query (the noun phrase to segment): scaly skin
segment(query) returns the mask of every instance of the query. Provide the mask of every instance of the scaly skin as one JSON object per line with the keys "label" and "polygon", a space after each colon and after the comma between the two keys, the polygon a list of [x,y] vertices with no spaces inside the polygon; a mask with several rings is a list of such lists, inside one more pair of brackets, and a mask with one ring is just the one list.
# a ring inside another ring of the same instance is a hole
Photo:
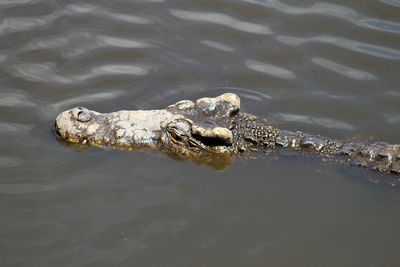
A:
{"label": "scaly skin", "polygon": [[208,155],[222,155],[227,158],[229,163],[234,154],[246,155],[254,150],[267,149],[279,147],[313,152],[323,156],[339,156],[352,163],[379,171],[400,175],[400,145],[392,145],[384,143],[377,143],[373,144],[348,142],[317,136],[277,129],[251,115],[238,112],[240,108],[240,99],[236,94],[227,93],[214,98],[201,98],[194,102],[187,100],[181,101],[162,110],[136,111],[121,111],[109,113],[100,113],[80,107],[65,111],[58,115],[55,124],[55,128],[60,137],[68,142],[101,146],[109,146],[121,149],[137,150],[158,151],[180,159],[190,159],[199,162],[203,159],[210,162],[215,161]]}
{"label": "scaly skin", "polygon": [[337,155],[356,165],[367,167],[380,172],[385,172],[397,175],[400,175],[400,145],[393,145],[382,142],[371,144],[360,142],[346,142],[338,140],[334,140],[326,137],[310,135],[300,132],[302,131],[292,132],[278,129],[271,126],[267,126],[266,123],[254,118],[246,114],[240,114],[235,117],[234,140],[234,150],[243,153],[248,150],[251,144],[258,147],[271,148],[279,147],[290,148],[296,150],[304,150],[317,153],[324,156],[332,156]]}

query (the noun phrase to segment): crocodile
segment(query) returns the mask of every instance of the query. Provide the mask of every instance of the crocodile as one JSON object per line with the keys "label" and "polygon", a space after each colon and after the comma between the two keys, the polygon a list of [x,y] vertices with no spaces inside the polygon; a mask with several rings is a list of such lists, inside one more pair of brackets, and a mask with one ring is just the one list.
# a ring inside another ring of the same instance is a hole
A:
{"label": "crocodile", "polygon": [[260,119],[253,115],[239,112],[240,108],[240,99],[236,94],[226,93],[213,98],[203,97],[195,101],[187,100],[180,101],[163,109],[155,110],[124,110],[108,113],[101,113],[82,107],[76,107],[59,114],[55,121],[55,130],[58,136],[69,143],[73,143],[139,151],[158,151],[178,159],[191,159],[196,162],[206,161],[215,162],[215,154],[229,163],[234,155],[246,156],[255,151],[262,151],[266,152],[276,149],[288,149],[302,151],[326,157],[340,157],[342,162],[347,162],[381,172],[395,175],[397,180],[400,175],[400,145],[381,142],[374,143],[345,141],[317,135],[311,135],[298,131],[294,132],[286,130],[282,130],[270,125],[266,119]]}

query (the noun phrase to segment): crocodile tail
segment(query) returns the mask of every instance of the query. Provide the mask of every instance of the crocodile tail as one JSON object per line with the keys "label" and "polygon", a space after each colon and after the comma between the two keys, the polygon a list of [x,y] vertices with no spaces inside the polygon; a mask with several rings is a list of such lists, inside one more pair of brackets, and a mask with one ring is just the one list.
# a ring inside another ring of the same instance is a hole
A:
{"label": "crocodile tail", "polygon": [[380,172],[388,172],[393,174],[400,175],[400,145],[393,145],[385,143],[376,143],[372,144],[358,143],[344,143],[338,153],[340,154],[349,156],[350,162],[353,164],[369,168],[376,170]]}
{"label": "crocodile tail", "polygon": [[380,172],[391,173],[396,175],[400,175],[400,145],[395,145],[379,142],[381,143],[370,144],[358,142],[344,142],[317,135],[308,135],[301,132],[293,132],[281,130],[277,136],[275,142],[276,145],[298,149],[307,149],[318,152],[325,155],[334,154],[347,156],[350,164],[366,167]]}

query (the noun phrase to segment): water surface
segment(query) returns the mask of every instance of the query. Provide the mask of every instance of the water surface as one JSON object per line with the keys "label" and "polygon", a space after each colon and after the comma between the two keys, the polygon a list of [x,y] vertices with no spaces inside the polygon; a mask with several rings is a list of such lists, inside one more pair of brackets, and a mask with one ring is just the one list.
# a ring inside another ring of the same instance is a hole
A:
{"label": "water surface", "polygon": [[242,110],[270,119],[279,128],[334,137],[400,143],[400,117],[398,104],[400,99],[400,4],[399,0],[331,1],[247,0],[227,1],[115,1],[8,0],[0,2],[0,247],[1,266],[339,266],[399,266],[398,246],[400,239],[400,195],[397,189],[368,181],[385,178],[380,174],[305,157],[281,155],[279,159],[235,160],[228,170],[221,172],[189,162],[179,162],[158,153],[135,153],[94,149],[84,152],[77,152],[58,143],[51,129],[58,112],[79,105],[102,112],[126,109],[144,109],[163,108],[176,101],[233,92],[242,98]]}

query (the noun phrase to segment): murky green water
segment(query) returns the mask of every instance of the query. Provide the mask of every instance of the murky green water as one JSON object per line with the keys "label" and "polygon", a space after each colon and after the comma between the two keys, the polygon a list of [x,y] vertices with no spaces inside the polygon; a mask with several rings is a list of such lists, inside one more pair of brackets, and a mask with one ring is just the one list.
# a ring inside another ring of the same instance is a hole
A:
{"label": "murky green water", "polygon": [[0,266],[378,266],[398,266],[400,262],[398,250],[400,238],[400,195],[398,190],[368,182],[383,177],[375,173],[301,157],[283,157],[278,160],[236,160],[226,172],[220,172],[188,162],[178,162],[157,153],[134,153],[96,149],[82,153],[76,152],[58,143],[52,132],[53,121],[59,112],[77,105],[104,112],[126,109],[143,109],[162,108],[181,99],[195,99],[227,92],[237,93],[242,98],[242,110],[268,118],[281,128],[340,138],[350,137],[400,143],[400,116],[398,103],[400,99],[400,4],[399,0],[329,1],[252,0],[232,1],[116,1],[2,0],[0,7]]}

